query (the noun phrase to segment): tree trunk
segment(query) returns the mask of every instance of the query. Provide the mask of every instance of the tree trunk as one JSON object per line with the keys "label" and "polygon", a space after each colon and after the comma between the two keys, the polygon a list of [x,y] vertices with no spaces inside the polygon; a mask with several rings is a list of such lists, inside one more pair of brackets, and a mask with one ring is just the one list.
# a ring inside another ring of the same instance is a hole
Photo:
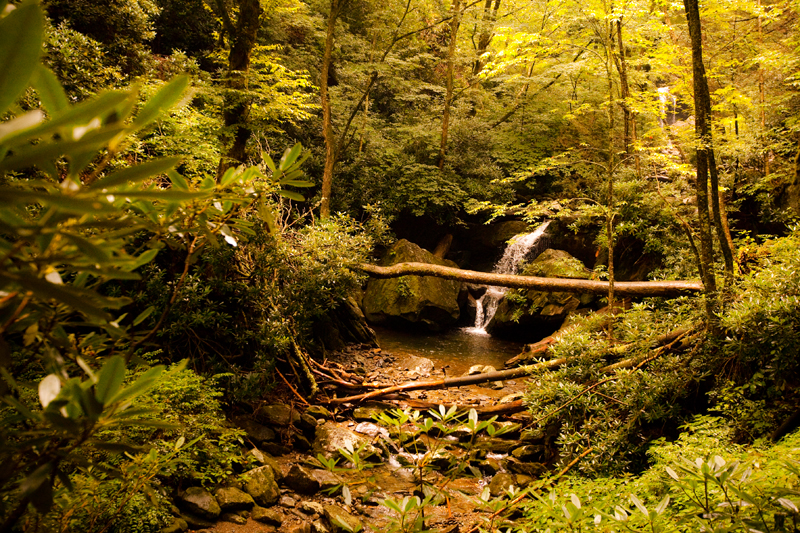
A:
{"label": "tree trunk", "polygon": [[[218,1],[217,8],[223,10],[221,15],[231,43],[231,49],[229,53],[228,88],[234,91],[244,91],[247,86],[247,72],[249,68],[251,55],[255,44],[263,12],[259,0],[239,0],[239,13],[234,27],[223,3]],[[252,132],[247,125],[251,105],[249,99],[243,98],[240,93],[233,92],[226,95],[223,114],[225,128],[233,130],[233,142],[226,154],[222,157],[218,166],[217,177],[218,182],[227,169],[246,162],[246,146]]]}
{"label": "tree trunk", "polygon": [[[614,200],[615,143],[614,132],[615,126],[614,107],[613,66],[614,44],[614,28],[613,23],[609,23],[607,30],[608,42],[606,67],[607,71],[608,97],[607,117],[608,121],[607,186],[607,200],[606,231],[608,254],[608,305],[610,312],[610,318],[608,328],[608,335],[609,341],[613,340],[615,309],[615,287],[614,240],[613,223],[615,211]],[[627,121],[626,123],[626,136],[627,134]]]}
{"label": "tree trunk", "polygon": [[709,163],[708,154],[712,146],[710,131],[710,97],[702,55],[702,36],[698,0],[684,0],[687,22],[691,41],[692,53],[695,114],[695,123],[697,150],[696,192],[698,215],[700,250],[701,261],[698,265],[706,294],[706,311],[708,323],[713,328],[717,321],[715,314],[717,309],[717,287],[714,275],[713,246],[709,200]]}
{"label": "tree trunk", "polygon": [[[577,279],[555,278],[510,275],[479,272],[425,263],[407,262],[385,267],[368,264],[361,264],[356,268],[377,278],[394,278],[409,275],[435,276],[447,279],[473,283],[523,289],[530,289],[547,292],[562,292],[607,295],[609,284],[606,282]],[[674,297],[693,294],[703,291],[703,285],[695,281],[654,281],[650,282],[615,282],[615,294],[619,296],[654,297]]]}
{"label": "tree trunk", "polygon": [[476,51],[476,59],[473,65],[472,76],[476,77],[481,71],[486,63],[480,58],[486,51],[494,35],[494,27],[496,22],[501,0],[485,0],[484,11],[481,23],[481,31],[479,35]]}
{"label": "tree trunk", "polygon": [[444,166],[445,159],[450,117],[450,109],[453,98],[454,86],[454,62],[458,30],[460,25],[461,13],[461,5],[460,0],[453,0],[452,5],[453,14],[450,23],[450,39],[447,56],[446,91],[446,96],[444,105],[438,166],[441,171]]}
{"label": "tree trunk", "polygon": [[325,143],[326,155],[323,174],[321,192],[320,215],[321,219],[327,219],[330,214],[330,202],[334,168],[337,156],[336,149],[336,141],[333,129],[330,99],[328,88],[328,82],[332,60],[332,55],[334,36],[335,24],[341,9],[341,0],[331,0],[329,14],[326,27],[326,34],[320,78],[320,95],[323,114],[323,135]]}

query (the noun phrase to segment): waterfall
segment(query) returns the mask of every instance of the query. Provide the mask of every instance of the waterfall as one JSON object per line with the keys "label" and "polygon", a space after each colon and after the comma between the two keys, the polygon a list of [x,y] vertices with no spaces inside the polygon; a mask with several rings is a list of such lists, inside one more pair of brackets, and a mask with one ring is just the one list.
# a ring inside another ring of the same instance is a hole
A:
{"label": "waterfall", "polygon": [[[533,233],[517,235],[506,248],[502,256],[493,269],[493,273],[513,275],[517,274],[520,263],[526,258],[537,245],[541,245],[541,241],[550,222],[550,220],[541,224]],[[476,318],[474,327],[465,329],[473,333],[486,334],[485,328],[494,316],[500,301],[506,292],[508,288],[487,286],[487,290],[476,302]]]}
{"label": "waterfall", "polygon": [[671,125],[675,123],[677,119],[677,101],[675,96],[670,91],[670,87],[661,87],[657,89],[660,107],[660,115],[664,118],[659,118],[659,124],[662,129],[667,125]]}

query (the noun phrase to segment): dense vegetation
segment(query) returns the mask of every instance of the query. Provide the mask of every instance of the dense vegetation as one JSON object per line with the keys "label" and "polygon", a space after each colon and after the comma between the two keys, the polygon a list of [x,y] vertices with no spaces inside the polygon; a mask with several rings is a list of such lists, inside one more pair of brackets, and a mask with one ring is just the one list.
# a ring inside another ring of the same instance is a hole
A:
{"label": "dense vegetation", "polygon": [[[643,300],[616,312],[581,319],[552,348],[553,357],[573,357],[571,365],[534,377],[527,402],[540,429],[556,428],[562,467],[582,458],[549,498],[527,508],[517,526],[526,531],[592,528],[672,530],[747,530],[797,530],[798,485],[796,460],[800,317],[800,114],[800,44],[797,2],[707,1],[692,25],[697,4],[529,1],[439,2],[435,0],[306,2],[298,0],[57,0],[0,2],[0,395],[0,530],[158,531],[169,507],[159,488],[190,479],[211,487],[239,470],[241,432],[226,425],[222,414],[257,400],[289,369],[306,395],[315,392],[305,361],[327,349],[319,327],[364,280],[356,268],[397,233],[438,232],[489,220],[557,218],[592,237],[600,256],[594,277],[614,283],[625,255],[617,243],[636,243],[653,262],[650,279],[702,279],[704,296]],[[652,351],[657,337],[680,330],[683,349]],[[622,354],[634,363],[609,373],[609,361]],[[718,502],[692,496],[710,482]],[[606,515],[586,511],[588,501]]]}

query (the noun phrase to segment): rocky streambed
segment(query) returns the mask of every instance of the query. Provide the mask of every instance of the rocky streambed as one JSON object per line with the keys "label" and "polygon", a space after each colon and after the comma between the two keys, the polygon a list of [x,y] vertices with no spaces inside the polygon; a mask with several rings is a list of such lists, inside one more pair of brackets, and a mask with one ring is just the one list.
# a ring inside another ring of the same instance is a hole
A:
{"label": "rocky streambed", "polygon": [[[182,488],[173,497],[175,520],[165,531],[202,530],[210,532],[245,532],[334,533],[359,530],[380,531],[418,517],[410,497],[428,498],[424,511],[425,529],[444,532],[467,531],[493,516],[487,501],[507,495],[511,487],[523,488],[540,479],[557,459],[552,444],[556,433],[526,429],[530,416],[523,411],[498,418],[477,413],[482,407],[509,404],[522,396],[523,382],[512,380],[450,389],[413,391],[380,401],[335,405],[307,405],[287,390],[257,408],[253,413],[234,417],[231,421],[246,431],[248,448],[241,450],[255,467],[229,480],[226,485],[210,491],[198,486]],[[338,355],[336,364],[368,380],[379,375],[383,383],[433,378],[447,373],[428,359],[409,355],[395,355],[378,350],[349,349]],[[411,505],[411,511],[404,515],[393,509],[393,503],[401,508]],[[479,366],[468,371],[477,372],[488,370]],[[455,405],[476,407],[473,412]]]}

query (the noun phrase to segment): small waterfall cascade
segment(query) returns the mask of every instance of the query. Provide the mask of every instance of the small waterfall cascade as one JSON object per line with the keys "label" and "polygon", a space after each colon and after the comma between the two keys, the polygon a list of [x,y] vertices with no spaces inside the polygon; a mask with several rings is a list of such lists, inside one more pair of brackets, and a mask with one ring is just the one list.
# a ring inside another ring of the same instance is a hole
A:
{"label": "small waterfall cascade", "polygon": [[671,125],[675,123],[677,119],[677,109],[676,111],[677,102],[676,98],[670,91],[670,87],[661,87],[657,89],[660,106],[660,115],[664,118],[659,118],[659,125],[663,128],[667,125]]}
{"label": "small waterfall cascade", "polygon": [[[502,256],[493,269],[493,273],[513,275],[517,274],[520,263],[540,242],[546,231],[551,221],[542,223],[533,233],[517,235],[505,250]],[[485,328],[494,316],[500,300],[507,291],[507,288],[501,287],[487,286],[487,290],[477,301],[476,318],[474,327],[466,329],[470,332],[480,334],[486,334]]]}

